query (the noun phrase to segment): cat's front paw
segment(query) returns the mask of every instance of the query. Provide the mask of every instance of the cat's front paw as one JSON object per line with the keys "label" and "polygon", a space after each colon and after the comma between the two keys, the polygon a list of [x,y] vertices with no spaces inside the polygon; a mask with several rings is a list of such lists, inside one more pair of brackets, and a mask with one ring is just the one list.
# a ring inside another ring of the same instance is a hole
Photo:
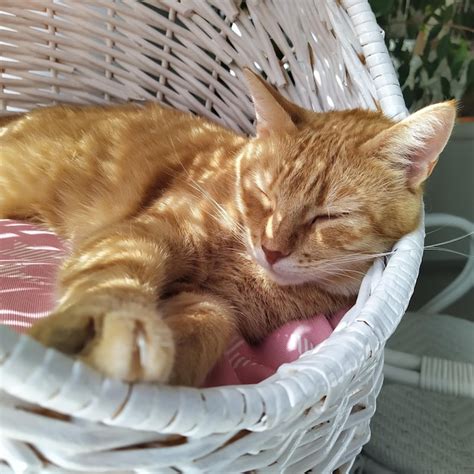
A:
{"label": "cat's front paw", "polygon": [[107,376],[131,382],[140,381],[168,382],[174,365],[175,346],[171,330],[159,315],[156,309],[132,303],[115,305],[98,304],[76,305],[41,320],[30,329],[30,336],[47,346],[53,347],[65,353],[77,355],[85,362]]}

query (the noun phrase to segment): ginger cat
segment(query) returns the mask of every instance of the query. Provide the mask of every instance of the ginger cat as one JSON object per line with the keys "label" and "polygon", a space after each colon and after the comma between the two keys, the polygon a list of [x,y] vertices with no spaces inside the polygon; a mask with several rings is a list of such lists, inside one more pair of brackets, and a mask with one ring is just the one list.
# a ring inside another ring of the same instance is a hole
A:
{"label": "ginger cat", "polygon": [[257,341],[291,318],[303,319],[320,312],[329,314],[353,302],[362,278],[378,253],[388,251],[401,236],[418,227],[422,205],[422,184],[429,175],[452,130],[457,109],[452,101],[429,106],[396,124],[378,112],[356,110],[314,113],[289,102],[256,75],[246,70],[247,83],[256,109],[257,137],[245,137],[210,121],[153,104],[113,106],[60,106],[36,110],[5,121],[0,131],[0,217],[38,220],[72,242],[73,249],[58,275],[58,306],[52,314],[34,325],[29,334],[42,343],[78,357],[108,376],[131,381],[159,381],[173,384],[200,385],[237,330],[248,340]]}

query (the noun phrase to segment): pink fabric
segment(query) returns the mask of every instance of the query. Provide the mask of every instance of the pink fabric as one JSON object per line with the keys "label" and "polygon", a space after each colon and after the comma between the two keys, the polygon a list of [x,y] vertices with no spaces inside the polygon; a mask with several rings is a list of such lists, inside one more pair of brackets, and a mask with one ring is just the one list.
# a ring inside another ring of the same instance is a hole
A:
{"label": "pink fabric", "polygon": [[[6,324],[21,332],[32,325],[35,319],[46,316],[54,305],[54,279],[58,266],[66,251],[66,247],[53,233],[27,223],[0,219],[0,324]],[[313,348],[329,336],[346,311],[342,310],[330,317],[320,314],[309,320],[292,322],[275,331],[260,344],[256,346],[251,346],[241,339],[234,340],[226,352],[213,369],[205,382],[205,386],[213,386],[258,383],[274,373],[281,364],[295,360],[304,352]]]}
{"label": "pink fabric", "polygon": [[59,264],[65,253],[65,248],[57,237],[53,233],[35,226],[25,223],[0,219],[0,323],[7,324],[21,331],[32,325],[35,319],[46,316],[54,305],[54,279]]}
{"label": "pink fabric", "polygon": [[280,365],[296,360],[301,354],[313,348],[330,336],[332,332],[347,310],[342,310],[329,318],[320,314],[309,320],[291,322],[276,330],[261,343],[255,346],[251,346],[242,339],[234,341],[224,355],[209,374],[204,386],[211,386],[258,383],[273,374]]}

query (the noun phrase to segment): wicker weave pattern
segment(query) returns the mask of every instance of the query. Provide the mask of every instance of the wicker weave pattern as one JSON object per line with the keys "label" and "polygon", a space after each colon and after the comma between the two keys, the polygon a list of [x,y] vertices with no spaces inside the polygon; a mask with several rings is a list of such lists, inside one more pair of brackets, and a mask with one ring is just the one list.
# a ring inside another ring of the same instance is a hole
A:
{"label": "wicker weave pattern", "polygon": [[[358,302],[328,340],[296,361],[281,367],[275,376],[256,386],[224,387],[204,390],[140,385],[131,386],[105,379],[85,366],[0,327],[1,428],[0,457],[17,472],[26,467],[37,473],[46,460],[68,472],[174,473],[179,472],[243,472],[255,469],[267,472],[302,473],[312,468],[314,473],[347,472],[355,456],[369,437],[369,423],[381,383],[382,348],[405,310],[415,282],[422,253],[423,229],[402,239],[385,270],[380,261],[368,272],[361,289]],[[241,77],[241,68],[249,65],[260,71],[287,96],[307,107],[317,110],[353,107],[379,108],[395,119],[406,115],[401,93],[380,32],[366,0],[248,0],[244,9],[237,0],[170,0],[139,2],[135,0],[0,0],[0,60],[0,109],[7,112],[56,102],[95,103],[150,99],[207,116],[238,130],[252,132],[253,111]],[[52,416],[38,410],[38,405],[76,418]],[[167,438],[175,434],[187,437],[173,442]]]}
{"label": "wicker weave pattern", "polygon": [[101,103],[131,100],[160,100],[180,109],[193,111],[244,131],[252,131],[253,112],[249,99],[242,101],[246,93],[240,71],[243,66],[253,66],[291,98],[305,107],[320,110],[356,107],[374,108],[381,97],[380,106],[390,115],[399,115],[405,111],[400,91],[377,26],[366,2],[347,1],[347,8],[353,19],[335,2],[272,0],[247,2],[249,14],[241,13],[233,0],[148,2],[152,8],[134,0],[119,2],[104,0],[91,2],[73,0],[55,1],[1,0],[2,24],[9,28],[1,31],[1,54],[4,58],[0,109],[25,108],[57,102]]}

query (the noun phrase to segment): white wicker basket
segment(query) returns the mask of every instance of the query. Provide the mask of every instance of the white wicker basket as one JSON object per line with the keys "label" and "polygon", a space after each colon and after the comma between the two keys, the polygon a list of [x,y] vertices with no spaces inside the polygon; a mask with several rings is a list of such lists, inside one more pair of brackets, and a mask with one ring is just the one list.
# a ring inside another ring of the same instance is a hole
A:
{"label": "white wicker basket", "polygon": [[[364,280],[357,303],[328,340],[258,385],[204,389],[176,388],[144,384],[130,385],[106,379],[85,366],[4,327],[0,329],[1,430],[0,445],[0,472],[81,472],[150,473],[205,472],[224,473],[249,471],[301,473],[347,472],[369,435],[369,422],[382,381],[383,346],[403,315],[413,289],[422,255],[423,226],[400,241],[386,267],[378,260]],[[381,108],[389,117],[402,118],[406,113],[398,82],[374,17],[366,0],[247,0],[246,5],[238,0],[169,0],[141,2],[134,0],[0,0],[0,108],[5,112],[59,102],[88,103],[151,99],[205,115],[235,129],[252,132],[252,108],[242,80],[241,67],[250,65],[262,73],[285,94],[305,107],[321,110],[352,107]]]}

